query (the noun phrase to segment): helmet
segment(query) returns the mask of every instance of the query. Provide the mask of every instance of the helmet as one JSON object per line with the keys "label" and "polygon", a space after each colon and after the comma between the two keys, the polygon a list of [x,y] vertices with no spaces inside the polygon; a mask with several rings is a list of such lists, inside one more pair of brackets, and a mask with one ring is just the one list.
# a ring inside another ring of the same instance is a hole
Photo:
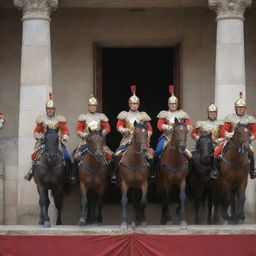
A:
{"label": "helmet", "polygon": [[136,85],[132,85],[131,88],[131,90],[133,94],[129,99],[128,104],[129,102],[129,106],[131,103],[140,104],[140,99],[135,95],[136,91]]}
{"label": "helmet", "polygon": [[169,104],[173,103],[178,105],[178,99],[175,95],[174,97],[174,85],[170,85],[169,88],[169,92],[171,93],[171,97],[169,97],[168,101],[168,105]]}
{"label": "helmet", "polygon": [[98,105],[98,101],[97,100],[92,93],[91,96],[88,101],[88,105],[93,105],[97,106]]}
{"label": "helmet", "polygon": [[49,99],[46,103],[46,105],[45,103],[46,108],[55,108],[55,103],[52,99],[52,93],[49,93]]}
{"label": "helmet", "polygon": [[240,92],[240,98],[239,99],[235,101],[234,105],[236,106],[234,107],[246,107],[246,101],[243,99],[242,98],[243,94],[242,96],[242,92]]}
{"label": "helmet", "polygon": [[218,112],[218,109],[216,105],[212,103],[208,106],[207,111],[210,112]]}

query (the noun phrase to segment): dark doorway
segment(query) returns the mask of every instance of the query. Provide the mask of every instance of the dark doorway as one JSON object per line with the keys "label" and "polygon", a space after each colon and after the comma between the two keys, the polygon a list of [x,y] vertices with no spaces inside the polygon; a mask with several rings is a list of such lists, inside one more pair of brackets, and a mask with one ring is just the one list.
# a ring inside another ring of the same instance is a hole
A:
{"label": "dark doorway", "polygon": [[[120,111],[124,110],[128,111],[128,100],[131,95],[130,86],[134,84],[137,85],[137,95],[141,100],[140,111],[146,111],[152,119],[151,123],[153,128],[153,134],[151,142],[152,147],[155,148],[158,139],[160,134],[156,127],[157,121],[156,117],[160,110],[167,109],[167,100],[169,96],[168,85],[173,84],[174,83],[177,66],[174,62],[176,54],[174,48],[101,48],[102,60],[102,75],[101,79],[102,87],[102,110],[109,118],[112,131],[108,136],[107,142],[111,149],[115,151],[119,144],[122,136],[116,131],[117,116]],[[178,88],[175,88],[177,95],[178,93]]]}

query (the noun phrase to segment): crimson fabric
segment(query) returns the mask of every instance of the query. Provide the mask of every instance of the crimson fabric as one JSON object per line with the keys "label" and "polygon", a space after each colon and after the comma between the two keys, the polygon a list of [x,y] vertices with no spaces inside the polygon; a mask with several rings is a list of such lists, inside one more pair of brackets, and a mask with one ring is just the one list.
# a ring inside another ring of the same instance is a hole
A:
{"label": "crimson fabric", "polygon": [[146,256],[256,256],[256,235],[150,235],[133,233],[128,235],[99,235],[77,236],[12,236],[4,235],[0,236],[0,256],[88,256],[115,256],[119,255]]}

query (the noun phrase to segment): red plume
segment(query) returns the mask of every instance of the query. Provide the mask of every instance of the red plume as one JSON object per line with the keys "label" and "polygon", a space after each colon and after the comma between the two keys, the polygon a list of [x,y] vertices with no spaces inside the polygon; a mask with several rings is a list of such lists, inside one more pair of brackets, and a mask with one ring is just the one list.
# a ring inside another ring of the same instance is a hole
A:
{"label": "red plume", "polygon": [[169,85],[169,91],[171,94],[174,93],[174,85]]}
{"label": "red plume", "polygon": [[131,85],[131,87],[130,87],[133,94],[137,93],[136,92],[136,85]]}
{"label": "red plume", "polygon": [[240,95],[240,98],[242,98],[243,94],[241,91],[239,95]]}
{"label": "red plume", "polygon": [[52,93],[50,91],[49,96],[50,101],[52,98]]}

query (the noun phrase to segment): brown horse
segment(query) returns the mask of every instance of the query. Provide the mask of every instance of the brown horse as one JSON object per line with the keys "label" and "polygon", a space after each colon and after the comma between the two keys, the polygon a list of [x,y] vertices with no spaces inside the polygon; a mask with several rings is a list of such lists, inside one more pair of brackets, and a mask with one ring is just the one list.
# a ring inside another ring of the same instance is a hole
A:
{"label": "brown horse", "polygon": [[236,128],[234,132],[233,138],[228,142],[227,146],[219,167],[220,172],[220,176],[216,183],[221,190],[222,194],[221,193],[222,199],[224,224],[227,224],[229,219],[228,208],[231,204],[233,217],[236,224],[242,223],[245,217],[244,214],[245,192],[247,184],[248,176],[250,169],[250,164],[248,156],[248,152],[250,145],[250,132],[248,124],[239,123]]}
{"label": "brown horse", "polygon": [[146,158],[148,138],[146,126],[144,124],[138,123],[135,120],[134,125],[134,130],[132,139],[130,144],[127,150],[122,158],[119,163],[119,170],[121,189],[122,196],[121,203],[122,207],[121,224],[120,228],[127,228],[127,208],[128,200],[127,193],[129,188],[140,189],[141,193],[139,197],[137,191],[133,191],[134,198],[133,203],[135,209],[138,215],[136,216],[138,224],[145,225],[145,209],[147,202],[148,179],[149,175],[149,166]]}
{"label": "brown horse", "polygon": [[48,209],[50,202],[48,195],[48,190],[51,190],[54,199],[55,205],[58,211],[57,221],[57,225],[62,225],[61,217],[62,203],[65,189],[65,185],[67,185],[67,177],[61,154],[59,150],[59,142],[58,131],[54,129],[48,128],[45,135],[45,148],[41,156],[40,160],[35,164],[33,177],[36,184],[39,195],[40,215],[40,219],[39,223],[45,227],[50,227],[50,219],[48,215]]}
{"label": "brown horse", "polygon": [[186,186],[186,178],[189,172],[189,166],[188,162],[184,156],[184,154],[186,147],[186,143],[188,130],[186,124],[182,122],[179,122],[176,117],[173,127],[171,140],[168,144],[164,150],[162,155],[158,163],[157,185],[159,193],[162,198],[162,210],[161,225],[171,224],[171,216],[169,210],[169,191],[172,185],[178,184],[180,191],[179,196],[180,200],[179,215],[181,226],[186,225],[185,216],[185,204],[186,196],[185,192]]}
{"label": "brown horse", "polygon": [[[81,210],[79,224],[81,226],[86,225],[88,222],[101,224],[103,219],[102,214],[103,201],[105,192],[107,187],[107,170],[108,166],[103,152],[103,148],[105,144],[105,139],[102,133],[102,130],[98,131],[91,131],[89,127],[89,134],[87,137],[87,144],[88,148],[86,153],[82,159],[78,164],[78,172],[80,181],[81,201]],[[91,194],[90,207],[88,207],[88,191],[92,192]]]}

